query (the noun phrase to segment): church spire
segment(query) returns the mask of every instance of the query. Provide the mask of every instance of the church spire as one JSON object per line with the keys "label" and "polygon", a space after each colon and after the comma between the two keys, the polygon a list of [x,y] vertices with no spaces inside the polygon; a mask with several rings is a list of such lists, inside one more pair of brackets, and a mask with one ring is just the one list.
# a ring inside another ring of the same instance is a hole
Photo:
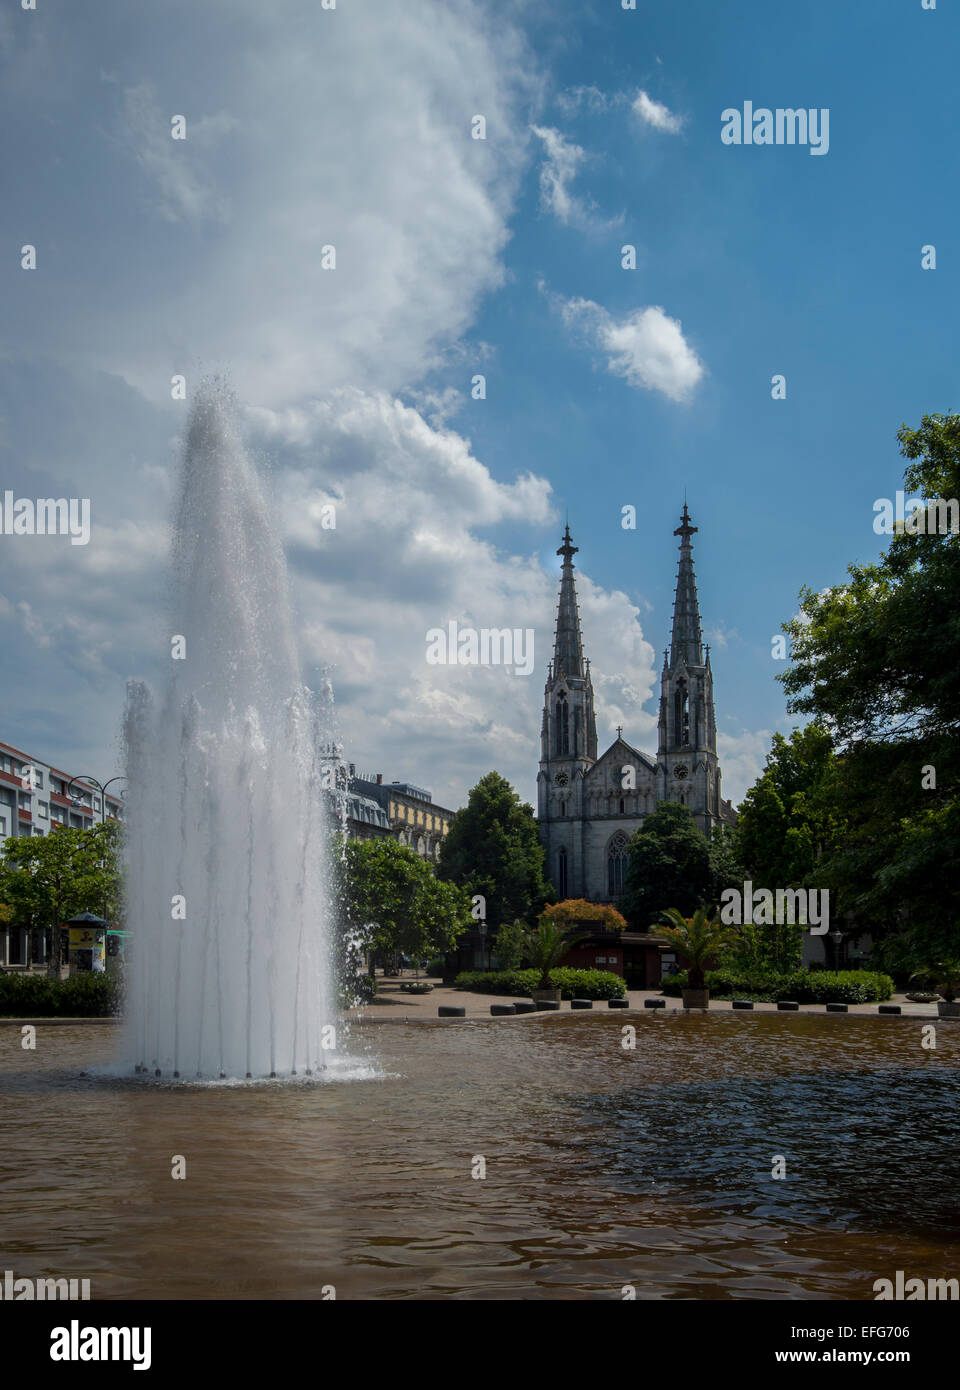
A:
{"label": "church spire", "polygon": [[557,614],[553,671],[554,678],[563,675],[578,678],[584,677],[584,666],[581,635],[572,557],[579,550],[572,543],[568,525],[567,524],[561,546],[556,553],[563,557],[559,600]]}
{"label": "church spire", "polygon": [[673,533],[681,538],[670,652],[670,668],[674,669],[681,660],[689,667],[703,665],[701,627],[690,537],[699,529],[691,525],[687,505],[684,501],[681,524]]}

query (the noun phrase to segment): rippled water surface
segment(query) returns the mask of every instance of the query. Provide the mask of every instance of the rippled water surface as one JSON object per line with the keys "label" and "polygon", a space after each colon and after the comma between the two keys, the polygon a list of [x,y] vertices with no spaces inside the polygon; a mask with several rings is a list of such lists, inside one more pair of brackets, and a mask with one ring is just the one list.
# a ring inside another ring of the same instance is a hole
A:
{"label": "rippled water surface", "polygon": [[[872,1282],[902,1269],[917,1277],[960,1277],[960,1025],[938,1024],[936,1052],[921,1048],[921,1023],[905,1019],[759,1015],[627,1016],[597,1014],[353,1028],[351,1077],[317,1084],[166,1085],[103,1076],[118,1044],[112,1026],[39,1027],[37,1052],[21,1052],[19,1028],[0,1028],[0,1270],[91,1278],[94,1298],[310,1298],[334,1284],[338,1298],[619,1298],[626,1283],[642,1298],[873,1298]],[[620,1046],[624,1024],[637,1028],[633,1052]],[[185,1158],[186,1179],[170,1177],[175,1154]],[[785,1159],[786,1177],[770,1177],[776,1155]],[[477,1155],[486,1161],[486,1178],[472,1177]]]}

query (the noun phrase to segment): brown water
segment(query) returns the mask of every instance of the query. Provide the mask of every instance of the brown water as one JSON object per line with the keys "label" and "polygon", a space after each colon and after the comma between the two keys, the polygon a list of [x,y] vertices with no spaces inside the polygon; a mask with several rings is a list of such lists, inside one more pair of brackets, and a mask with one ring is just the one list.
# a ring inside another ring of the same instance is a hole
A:
{"label": "brown water", "polygon": [[[313,1298],[333,1284],[338,1298],[618,1298],[627,1283],[643,1298],[871,1298],[877,1277],[960,1277],[960,1026],[941,1023],[934,1052],[921,1049],[921,1024],[905,1019],[725,1014],[657,1017],[600,1013],[505,1020],[355,1028],[349,1048],[381,1071],[379,1078],[318,1084],[164,1085],[78,1074],[111,1061],[118,1039],[111,1027],[40,1027],[36,1053],[21,1052],[19,1028],[0,1028],[0,1272],[91,1278],[93,1298]],[[625,1022],[638,1030],[635,1052],[619,1046]],[[174,1154],[186,1159],[186,1180],[170,1178]],[[787,1159],[786,1179],[769,1176],[777,1153]],[[486,1178],[470,1175],[475,1155],[486,1160]]]}

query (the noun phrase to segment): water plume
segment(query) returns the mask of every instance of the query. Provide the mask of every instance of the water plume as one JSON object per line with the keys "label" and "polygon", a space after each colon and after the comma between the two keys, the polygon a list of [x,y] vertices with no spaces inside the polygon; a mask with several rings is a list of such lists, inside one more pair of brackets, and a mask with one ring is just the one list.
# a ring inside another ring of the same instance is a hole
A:
{"label": "water plume", "polygon": [[325,776],[330,723],[329,694],[316,695],[301,683],[283,552],[259,482],[239,436],[236,402],[221,383],[206,383],[198,393],[188,428],[172,550],[172,647],[171,671],[166,690],[157,695],[141,682],[129,683],[124,733],[126,764],[127,925],[133,937],[127,984],[127,1050],[137,1069],[149,1075],[210,1078],[314,1075],[325,1062],[325,1026],[335,1021],[327,844],[332,823]]}

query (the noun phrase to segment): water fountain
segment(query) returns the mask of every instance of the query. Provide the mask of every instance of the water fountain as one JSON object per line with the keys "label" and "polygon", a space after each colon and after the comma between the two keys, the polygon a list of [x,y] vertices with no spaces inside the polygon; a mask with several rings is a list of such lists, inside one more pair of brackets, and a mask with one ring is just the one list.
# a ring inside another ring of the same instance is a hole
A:
{"label": "water fountain", "polygon": [[194,404],[187,435],[172,557],[171,671],[167,688],[158,698],[141,682],[130,682],[125,716],[127,859],[127,918],[134,942],[127,989],[127,1050],[138,1072],[165,1077],[246,1078],[315,1074],[322,1065],[334,1012],[326,845],[332,823],[327,771],[329,692],[313,693],[301,684],[283,552],[258,480],[240,439],[236,405],[227,387],[205,383]]}

